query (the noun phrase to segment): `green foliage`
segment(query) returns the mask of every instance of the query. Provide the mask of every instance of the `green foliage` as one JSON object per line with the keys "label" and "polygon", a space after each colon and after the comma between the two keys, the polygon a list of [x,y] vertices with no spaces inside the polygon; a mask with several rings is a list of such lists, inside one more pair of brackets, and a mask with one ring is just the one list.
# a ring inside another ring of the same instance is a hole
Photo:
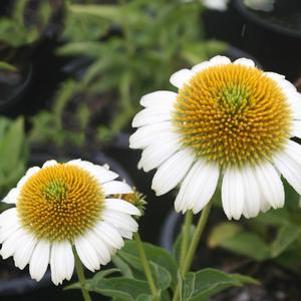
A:
{"label": "green foliage", "polygon": [[[143,272],[143,267],[138,252],[135,241],[127,241],[123,249],[119,250],[117,254],[113,258],[113,262],[117,268],[103,271],[96,273],[94,277],[86,281],[86,289],[112,298],[116,301],[152,301],[151,293],[146,278]],[[204,269],[193,273],[189,273],[185,279],[181,280],[182,294],[182,301],[204,300],[231,286],[241,286],[245,284],[258,284],[258,282],[252,278],[236,274],[229,274],[213,269]],[[160,300],[165,301],[171,300],[172,292],[175,288],[175,284],[178,279],[177,272],[178,267],[176,261],[171,254],[164,249],[148,243],[142,243],[150,264],[153,276],[157,286],[160,290]],[[76,289],[80,288],[80,284],[76,283],[67,287],[69,289]]]}
{"label": "green foliage", "polygon": [[73,98],[76,91],[80,91],[80,86],[78,86],[74,80],[66,80],[61,86],[56,95],[53,107],[51,111],[42,111],[40,112],[32,118],[32,124],[33,126],[30,135],[30,141],[33,143],[46,143],[50,142],[60,146],[67,144],[75,145],[78,146],[83,144],[85,140],[85,129],[90,118],[90,114],[86,104],[83,102],[79,105],[75,111],[70,117],[74,125],[74,129],[67,128],[63,122],[65,109],[69,103]]}
{"label": "green foliage", "polygon": [[[214,54],[224,50],[224,45],[215,41],[204,41],[200,19],[202,7],[199,1],[174,1],[160,0],[156,1],[138,0],[120,1],[118,5],[111,5],[91,4],[87,5],[69,4],[67,11],[66,25],[63,35],[65,44],[57,50],[57,54],[67,56],[82,56],[91,58],[91,62],[81,79],[86,93],[113,93],[118,101],[116,105],[117,113],[110,117],[110,124],[99,124],[98,134],[101,141],[109,139],[127,125],[138,108],[140,97],[147,92],[168,87],[168,79],[171,74],[183,66],[190,65],[205,59]],[[119,33],[107,36],[108,32],[113,30]]]}
{"label": "green foliage", "polygon": [[0,161],[0,192],[3,197],[13,185],[14,186],[24,173],[26,166],[28,153],[28,149],[25,138],[24,127],[24,122],[22,118],[19,118],[14,121],[1,117],[0,120],[0,155],[2,159]]}
{"label": "green foliage", "polygon": [[285,182],[286,198],[286,207],[275,210],[270,210],[266,213],[261,214],[257,217],[248,221],[244,225],[233,222],[227,222],[216,225],[212,230],[207,241],[208,246],[212,248],[221,247],[238,254],[246,256],[256,261],[274,260],[288,268],[295,270],[295,266],[292,262],[291,258],[296,258],[295,252],[300,252],[296,246],[301,245],[301,211],[298,194]]}
{"label": "green foliage", "polygon": [[[14,6],[12,14],[10,17],[2,17],[0,20],[0,42],[4,43],[8,46],[13,47],[19,47],[33,42],[38,39],[49,19],[51,14],[51,9],[50,4],[46,1],[41,1],[35,13],[36,22],[34,24],[32,21],[25,18],[26,10],[28,10],[28,6],[29,0],[19,0],[14,2]],[[31,12],[31,19],[33,12]]]}
{"label": "green foliage", "polygon": [[228,274],[215,269],[211,269],[207,268],[209,269],[204,269],[197,272],[189,272],[182,285],[182,300],[189,301],[205,301],[210,297],[227,288],[233,286],[241,286],[245,284],[258,284],[258,282],[252,278],[236,274]]}

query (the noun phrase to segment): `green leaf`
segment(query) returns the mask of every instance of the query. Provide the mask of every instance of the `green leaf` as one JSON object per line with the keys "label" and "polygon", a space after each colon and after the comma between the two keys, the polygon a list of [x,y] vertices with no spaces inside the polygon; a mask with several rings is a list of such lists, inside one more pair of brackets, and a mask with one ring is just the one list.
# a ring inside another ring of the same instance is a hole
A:
{"label": "green leaf", "polygon": [[76,14],[85,14],[99,17],[117,22],[120,20],[120,7],[115,5],[81,5],[73,4],[69,6],[68,5],[68,10],[73,13]]}
{"label": "green leaf", "polygon": [[239,232],[242,230],[241,226],[235,223],[227,222],[223,223],[221,223],[215,226],[212,230],[208,237],[207,243],[210,248],[214,248],[219,246],[226,240],[234,236]]}
{"label": "green leaf", "polygon": [[[172,255],[168,253],[165,249],[148,243],[143,243],[146,255],[151,264],[152,271],[156,279],[156,283],[161,289],[165,289],[169,286],[171,281],[175,284],[176,280],[177,270],[177,265]],[[138,253],[135,241],[127,241],[123,249],[118,252],[119,257],[120,256],[127,262],[136,269],[142,271],[143,269]]]}
{"label": "green leaf", "polygon": [[130,301],[135,300],[141,295],[150,294],[149,286],[147,282],[135,279],[123,277],[115,277],[108,279],[92,279],[88,281],[86,286],[88,290],[110,297],[120,298],[122,300],[128,300]]}
{"label": "green leaf", "polygon": [[279,229],[275,240],[272,242],[271,247],[271,253],[272,257],[276,257],[280,255],[283,252],[295,241],[299,238],[301,233],[301,229],[299,225],[298,226],[290,224],[285,224]]}
{"label": "green leaf", "polygon": [[130,267],[120,256],[116,255],[112,257],[112,261],[117,268],[121,271],[122,275],[128,278],[134,278],[133,273]]}
{"label": "green leaf", "polygon": [[6,62],[0,61],[0,70],[8,71],[13,72],[17,71],[18,69],[14,66]]}
{"label": "green leaf", "polygon": [[221,291],[229,287],[234,286],[241,286],[245,284],[258,284],[258,282],[253,278],[237,274],[228,274],[218,270],[207,268],[194,273],[188,273],[184,281],[182,288],[182,300],[189,301],[198,301],[205,300],[209,297],[216,294]]}
{"label": "green leaf", "polygon": [[245,231],[238,233],[234,236],[227,239],[221,242],[221,246],[226,249],[241,255],[247,256],[258,261],[266,260],[266,259],[270,258],[270,249],[268,244],[264,241],[257,234]]}

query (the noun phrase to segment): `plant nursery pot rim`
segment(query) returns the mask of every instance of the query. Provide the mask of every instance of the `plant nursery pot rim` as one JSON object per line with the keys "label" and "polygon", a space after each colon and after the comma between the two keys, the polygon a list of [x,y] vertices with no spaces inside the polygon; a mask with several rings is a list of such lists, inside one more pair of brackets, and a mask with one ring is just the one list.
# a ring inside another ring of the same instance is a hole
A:
{"label": "plant nursery pot rim", "polygon": [[236,10],[242,14],[245,18],[259,26],[261,26],[268,30],[288,37],[293,38],[301,39],[301,32],[296,31],[298,30],[289,29],[275,23],[273,23],[269,22],[262,18],[258,16],[254,13],[247,9],[245,5],[243,4],[243,0],[232,0],[232,2]]}
{"label": "plant nursery pot rim", "polygon": [[19,101],[22,95],[25,91],[26,89],[29,85],[32,79],[33,75],[33,67],[32,63],[29,63],[28,65],[28,69],[26,73],[26,76],[22,82],[18,85],[17,84],[17,88],[11,88],[16,90],[6,99],[1,99],[0,97],[0,111],[3,111],[8,108],[12,107],[15,103]]}

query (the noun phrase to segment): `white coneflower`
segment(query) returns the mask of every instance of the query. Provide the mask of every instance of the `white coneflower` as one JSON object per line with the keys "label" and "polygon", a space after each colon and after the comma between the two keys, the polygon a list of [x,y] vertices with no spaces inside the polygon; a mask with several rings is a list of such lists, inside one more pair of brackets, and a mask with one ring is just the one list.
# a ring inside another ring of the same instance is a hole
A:
{"label": "white coneflower", "polygon": [[180,183],[180,189],[175,202],[175,210],[184,212],[191,209],[196,214],[212,199],[220,177],[222,181],[222,204],[228,218],[238,219],[243,215],[248,218],[256,216],[260,211],[265,211],[271,207],[278,208],[284,206],[284,189],[281,179],[281,173],[299,194],[301,194],[301,146],[289,138],[296,136],[301,138],[301,97],[292,84],[285,80],[284,76],[270,72],[264,72],[256,68],[253,61],[243,58],[237,60],[232,63],[227,57],[217,56],[208,61],[203,62],[190,69],[182,69],[171,76],[170,82],[179,89],[177,93],[169,91],[159,91],[145,95],[141,100],[141,105],[146,107],[134,117],[133,126],[139,129],[130,137],[130,148],[144,149],[138,166],[146,171],[158,168],[153,178],[152,187],[158,195],[166,194]]}
{"label": "white coneflower", "polygon": [[112,254],[124,244],[123,237],[132,239],[132,234],[138,230],[138,224],[130,215],[140,215],[140,211],[133,205],[119,197],[124,194],[132,193],[132,189],[126,183],[114,180],[119,176],[104,166],[98,166],[86,161],[78,160],[73,160],[61,165],[53,160],[45,163],[42,168],[32,167],[13,189],[8,194],[3,201],[10,204],[15,204],[15,207],[4,211],[0,216],[0,241],[2,245],[1,254],[4,259],[13,256],[16,266],[22,269],[28,264],[31,277],[39,281],[44,275],[49,263],[51,270],[51,277],[54,284],[58,285],[65,279],[69,280],[73,274],[74,266],[74,256],[72,248],[74,247],[81,262],[91,271],[95,271],[110,261]]}

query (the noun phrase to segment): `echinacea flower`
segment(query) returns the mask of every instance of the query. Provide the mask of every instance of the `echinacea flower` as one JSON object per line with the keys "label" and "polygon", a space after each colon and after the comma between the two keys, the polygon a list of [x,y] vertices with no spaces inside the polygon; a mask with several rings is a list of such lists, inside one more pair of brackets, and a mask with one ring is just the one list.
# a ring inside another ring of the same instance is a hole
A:
{"label": "echinacea flower", "polygon": [[301,137],[301,97],[293,85],[286,80],[284,76],[271,72],[265,72],[257,68],[252,60],[242,58],[232,62],[227,57],[217,56],[208,61],[203,62],[190,69],[183,69],[171,75],[170,82],[178,89],[178,93],[170,91],[158,91],[143,96],[140,103],[145,108],[134,117],[133,126],[139,128],[130,138],[130,148],[143,149],[142,156],[138,166],[146,171],[158,168],[151,183],[158,196],[167,193],[179,184],[180,188],[175,201],[175,210],[184,212],[188,210],[198,213],[211,199],[217,188],[219,179],[221,180],[221,194],[223,209],[228,218],[238,219],[243,215],[248,218],[256,216],[260,211],[267,211],[270,207],[278,208],[283,206],[285,197],[281,174],[300,195],[301,193],[301,146],[289,138],[294,137]]}
{"label": "echinacea flower", "polygon": [[42,168],[32,167],[2,201],[16,206],[5,211],[0,216],[0,241],[2,245],[1,254],[4,259],[13,256],[15,265],[22,269],[28,264],[31,277],[39,281],[45,273],[49,263],[51,270],[51,277],[54,284],[58,285],[65,279],[70,280],[74,269],[74,261],[73,246],[84,266],[92,272],[109,262],[113,253],[124,245],[123,238],[132,238],[132,234],[138,230],[138,224],[130,215],[140,215],[140,211],[135,206],[124,200],[119,196],[133,192],[130,186],[121,181],[117,181],[118,174],[109,170],[106,166],[95,165],[87,161],[73,160],[63,164],[52,160],[46,162]]}

